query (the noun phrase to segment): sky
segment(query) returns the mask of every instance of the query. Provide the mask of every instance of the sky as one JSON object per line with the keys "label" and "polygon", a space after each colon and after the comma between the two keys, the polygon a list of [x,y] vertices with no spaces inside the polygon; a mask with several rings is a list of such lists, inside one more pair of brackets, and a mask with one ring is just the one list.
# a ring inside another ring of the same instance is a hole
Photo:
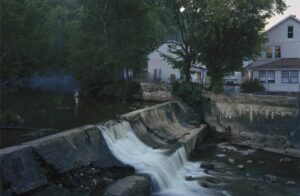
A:
{"label": "sky", "polygon": [[290,15],[296,15],[297,18],[300,19],[300,0],[285,0],[288,7],[284,13],[282,14],[284,15],[277,15],[273,17],[269,20],[269,22],[266,27],[266,29],[268,29],[286,17]]}

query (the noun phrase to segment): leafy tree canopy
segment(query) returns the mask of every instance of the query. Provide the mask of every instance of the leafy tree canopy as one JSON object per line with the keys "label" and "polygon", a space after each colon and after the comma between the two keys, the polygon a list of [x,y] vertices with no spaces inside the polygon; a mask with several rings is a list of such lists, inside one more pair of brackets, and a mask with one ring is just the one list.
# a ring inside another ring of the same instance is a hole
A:
{"label": "leafy tree canopy", "polygon": [[180,68],[184,74],[186,82],[190,82],[190,69],[194,64],[201,63],[207,66],[211,79],[211,88],[215,91],[221,91],[223,78],[224,74],[241,68],[244,60],[252,58],[259,54],[262,44],[265,40],[264,31],[266,20],[276,13],[281,13],[286,9],[286,5],[283,0],[191,0],[166,0],[164,6],[169,9],[180,33],[180,38],[179,42],[171,42],[170,52],[176,55],[176,59],[171,55],[162,55],[176,67]]}

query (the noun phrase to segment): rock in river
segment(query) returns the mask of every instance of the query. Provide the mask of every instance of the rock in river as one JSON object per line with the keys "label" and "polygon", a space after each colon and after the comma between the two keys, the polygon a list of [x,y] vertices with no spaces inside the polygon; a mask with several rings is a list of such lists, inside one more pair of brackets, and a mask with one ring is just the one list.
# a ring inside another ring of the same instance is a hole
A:
{"label": "rock in river", "polygon": [[136,175],[134,176],[129,176],[122,179],[118,180],[113,184],[105,191],[104,196],[121,196],[138,195],[149,196],[151,192],[151,182],[150,177],[149,177],[145,175]]}
{"label": "rock in river", "polygon": [[205,169],[214,170],[215,168],[214,164],[209,162],[202,161],[200,167]]}
{"label": "rock in river", "polygon": [[254,162],[251,160],[247,160],[246,163],[248,164],[252,164]]}
{"label": "rock in river", "polygon": [[216,154],[216,157],[221,158],[226,157],[226,155],[224,154]]}
{"label": "rock in river", "polygon": [[288,181],[287,180],[286,185],[294,185],[297,184],[293,181]]}
{"label": "rock in river", "polygon": [[279,162],[282,163],[291,163],[292,161],[292,159],[285,157],[287,158],[281,158]]}
{"label": "rock in river", "polygon": [[231,158],[229,158],[228,161],[229,163],[234,164],[235,164],[235,160]]}
{"label": "rock in river", "polygon": [[264,180],[269,183],[276,183],[277,181],[277,177],[273,175],[269,174],[267,174],[264,176]]}

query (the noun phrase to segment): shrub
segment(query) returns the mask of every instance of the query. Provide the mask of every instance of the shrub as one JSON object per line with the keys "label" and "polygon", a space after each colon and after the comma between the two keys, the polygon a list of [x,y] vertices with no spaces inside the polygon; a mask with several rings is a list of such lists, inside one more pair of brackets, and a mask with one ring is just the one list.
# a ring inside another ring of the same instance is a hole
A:
{"label": "shrub", "polygon": [[130,100],[134,98],[136,96],[140,94],[141,90],[140,84],[138,82],[125,80],[120,80],[108,84],[104,86],[104,88],[98,93],[98,97],[105,98],[121,100]]}
{"label": "shrub", "polygon": [[260,92],[265,91],[265,90],[264,86],[260,83],[259,82],[256,78],[255,80],[250,80],[244,81],[241,85],[241,91],[244,93],[249,93]]}
{"label": "shrub", "polygon": [[193,83],[189,83],[183,82],[185,83],[174,82],[172,86],[172,94],[188,105],[192,107],[196,112],[200,113],[201,111],[202,98],[201,93],[201,86],[198,84]]}

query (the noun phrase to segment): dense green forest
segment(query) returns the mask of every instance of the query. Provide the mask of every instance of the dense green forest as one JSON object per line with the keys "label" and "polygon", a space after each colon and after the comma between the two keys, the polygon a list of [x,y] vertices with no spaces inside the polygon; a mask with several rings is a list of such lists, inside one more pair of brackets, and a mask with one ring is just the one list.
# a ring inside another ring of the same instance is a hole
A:
{"label": "dense green forest", "polygon": [[2,81],[14,78],[19,78],[33,74],[38,70],[45,67],[63,67],[74,74],[81,83],[82,87],[91,91],[103,88],[107,85],[118,82],[127,75],[136,79],[147,64],[147,55],[160,44],[166,41],[170,41],[170,51],[179,57],[175,59],[169,56],[164,57],[183,72],[187,83],[190,79],[190,69],[193,63],[200,62],[206,65],[212,78],[212,84],[220,87],[223,75],[240,67],[243,60],[254,58],[259,51],[264,40],[263,30],[267,19],[276,13],[281,13],[286,7],[283,0],[183,0],[29,0],[3,0],[0,5],[1,19],[1,53],[0,57],[1,69],[0,75]]}
{"label": "dense green forest", "polygon": [[168,21],[162,13],[152,2],[143,0],[128,0],[124,1],[112,0],[9,0],[5,1],[1,1],[1,78],[6,79],[13,77],[20,77],[34,73],[37,69],[47,66],[55,66],[64,67],[74,72],[84,85],[89,86],[102,80],[110,80],[118,78],[121,70],[126,67],[132,69],[137,73],[146,62],[146,56],[166,34],[167,29],[163,26],[169,26]]}

